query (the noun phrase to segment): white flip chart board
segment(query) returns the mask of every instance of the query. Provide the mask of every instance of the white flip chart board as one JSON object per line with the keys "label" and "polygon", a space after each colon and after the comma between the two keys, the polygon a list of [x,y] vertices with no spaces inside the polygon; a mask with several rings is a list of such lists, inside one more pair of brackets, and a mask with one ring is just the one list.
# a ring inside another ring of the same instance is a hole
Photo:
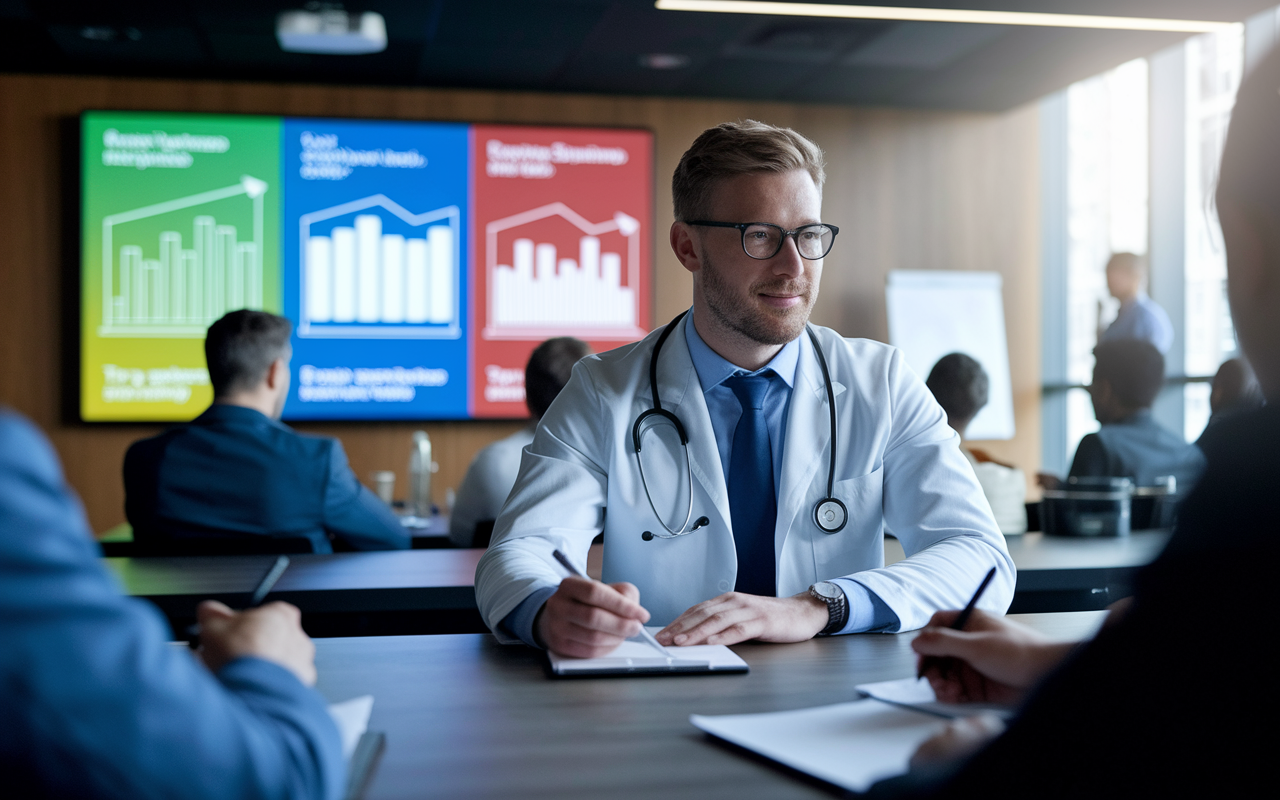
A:
{"label": "white flip chart board", "polygon": [[893,271],[888,274],[887,306],[890,343],[901,350],[912,369],[924,380],[940,357],[953,352],[965,353],[979,362],[989,376],[989,401],[971,423],[966,433],[968,439],[1011,439],[1015,433],[1014,414],[1002,296],[1002,276],[993,272],[938,271]]}

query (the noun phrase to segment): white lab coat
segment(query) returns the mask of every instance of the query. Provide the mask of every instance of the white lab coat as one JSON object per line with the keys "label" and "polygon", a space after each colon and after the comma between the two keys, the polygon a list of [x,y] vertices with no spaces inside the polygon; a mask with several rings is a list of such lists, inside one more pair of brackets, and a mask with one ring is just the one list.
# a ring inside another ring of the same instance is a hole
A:
{"label": "white lab coat", "polygon": [[[836,399],[839,443],[834,493],[849,509],[848,525],[835,535],[822,532],[813,519],[815,504],[826,495],[830,437],[827,398],[819,365],[808,335],[803,335],[789,411],[777,503],[775,551],[778,596],[794,595],[820,580],[851,576],[877,596],[899,617],[901,631],[922,627],[936,610],[963,607],[991,566],[998,570],[979,607],[1003,614],[1014,596],[1015,568],[978,483],[941,408],[895,348],[874,341],[843,338],[830,329],[815,327],[829,366]],[[653,624],[667,624],[691,606],[734,588],[737,570],[726,484],[703,393],[681,327],[666,339],[658,361],[659,397],[687,428],[692,477],[693,519],[706,515],[711,524],[685,536],[643,541],[643,531],[663,532],[642,486],[631,434],[634,420],[652,406],[648,363],[660,329],[639,342],[582,360],[544,417],[522,459],[519,478],[496,523],[491,546],[477,566],[476,601],[487,624],[502,641],[513,641],[498,625],[531,591],[558,584],[566,574],[551,556],[558,547],[584,572],[589,545],[604,531],[603,580],[635,583]],[[657,426],[642,441],[646,477],[655,506],[673,528],[680,526],[688,509],[686,459],[670,426]],[[908,557],[885,568],[882,539],[886,526],[898,536]],[[693,324],[689,314],[678,325]]]}

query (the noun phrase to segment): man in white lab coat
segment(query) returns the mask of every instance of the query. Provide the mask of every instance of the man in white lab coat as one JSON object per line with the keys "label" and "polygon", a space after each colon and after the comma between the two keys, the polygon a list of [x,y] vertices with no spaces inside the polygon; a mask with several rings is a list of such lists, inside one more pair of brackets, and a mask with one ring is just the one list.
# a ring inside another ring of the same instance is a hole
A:
{"label": "man in white lab coat", "polygon": [[[979,606],[1001,614],[1012,599],[1016,574],[1000,533],[939,405],[893,347],[806,325],[819,288],[823,260],[839,230],[820,221],[823,166],[818,146],[791,130],[750,121],[722,124],[703,133],[683,156],[672,181],[676,218],[669,237],[675,254],[693,276],[693,310],[638,343],[583,360],[544,417],[476,575],[477,602],[488,625],[504,641],[521,640],[571,657],[603,656],[647,622],[666,626],[657,636],[664,645],[729,644],[745,640],[800,641],[821,633],[909,630],[924,625],[935,610],[963,606],[991,567],[997,573]],[[603,583],[568,575],[553,556],[557,548],[583,572],[590,542],[604,532]],[[887,526],[901,541],[908,558],[885,568],[882,538]],[[662,413],[636,420],[655,406],[652,372]],[[688,437],[685,448],[672,415]]]}

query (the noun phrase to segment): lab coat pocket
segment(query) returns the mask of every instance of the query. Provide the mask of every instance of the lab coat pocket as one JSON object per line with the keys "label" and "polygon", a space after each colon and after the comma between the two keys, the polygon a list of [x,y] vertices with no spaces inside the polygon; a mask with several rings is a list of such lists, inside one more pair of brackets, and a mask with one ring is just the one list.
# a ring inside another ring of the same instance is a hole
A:
{"label": "lab coat pocket", "polygon": [[865,475],[835,482],[833,495],[847,507],[848,521],[843,529],[833,534],[821,532],[815,523],[810,523],[813,533],[815,564],[820,577],[832,577],[882,566],[883,558],[882,530],[883,526],[883,466]]}

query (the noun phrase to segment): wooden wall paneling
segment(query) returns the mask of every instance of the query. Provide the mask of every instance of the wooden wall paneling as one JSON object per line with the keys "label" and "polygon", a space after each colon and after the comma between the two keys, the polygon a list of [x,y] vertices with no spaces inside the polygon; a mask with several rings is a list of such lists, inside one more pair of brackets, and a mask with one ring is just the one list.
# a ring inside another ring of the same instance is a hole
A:
{"label": "wooden wall paneling", "polygon": [[[994,454],[1031,468],[1039,464],[1038,176],[1036,115],[1030,107],[999,116],[785,104],[424,89],[400,89],[187,81],[2,75],[0,81],[0,235],[7,257],[0,269],[0,297],[12,298],[0,320],[0,400],[33,418],[50,435],[64,462],[69,482],[81,493],[93,528],[100,531],[124,519],[120,464],[129,442],[160,430],[159,426],[87,426],[66,422],[59,413],[64,345],[61,337],[62,259],[79,257],[64,250],[63,225],[77,226],[78,220],[64,217],[58,126],[84,109],[97,108],[645,127],[655,131],[654,316],[659,325],[689,305],[691,281],[666,244],[671,221],[670,176],[684,148],[705,128],[725,120],[752,118],[795,127],[822,145],[829,158],[823,217],[843,228],[828,263],[813,320],[852,336],[886,338],[884,284],[890,269],[980,269],[1003,274],[1019,437],[1010,442],[984,443]],[[340,437],[361,480],[375,469],[395,469],[404,494],[410,433],[419,428],[429,431],[440,468],[433,485],[436,502],[443,502],[445,487],[456,487],[476,449],[519,428],[520,422],[417,423],[300,423],[298,429]]]}

